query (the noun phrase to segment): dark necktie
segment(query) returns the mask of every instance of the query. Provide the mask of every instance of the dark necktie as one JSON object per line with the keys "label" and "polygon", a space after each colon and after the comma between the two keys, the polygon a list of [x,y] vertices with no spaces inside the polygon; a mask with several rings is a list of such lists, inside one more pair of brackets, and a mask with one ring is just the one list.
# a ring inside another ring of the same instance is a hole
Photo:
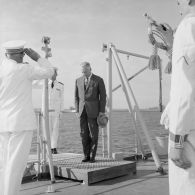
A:
{"label": "dark necktie", "polygon": [[87,77],[86,76],[85,83],[85,89],[87,89],[88,83],[89,82],[89,78]]}
{"label": "dark necktie", "polygon": [[55,87],[54,86],[54,82],[51,83],[51,88]]}

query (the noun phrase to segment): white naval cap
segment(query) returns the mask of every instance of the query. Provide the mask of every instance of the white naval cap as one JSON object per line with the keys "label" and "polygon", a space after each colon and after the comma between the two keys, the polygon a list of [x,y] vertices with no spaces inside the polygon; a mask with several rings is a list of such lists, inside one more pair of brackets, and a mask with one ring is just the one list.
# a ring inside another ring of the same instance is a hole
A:
{"label": "white naval cap", "polygon": [[25,41],[21,40],[12,40],[14,41],[9,41],[3,44],[2,47],[5,48],[6,52],[6,53],[11,54],[15,54],[23,52],[24,48],[24,46],[26,43]]}

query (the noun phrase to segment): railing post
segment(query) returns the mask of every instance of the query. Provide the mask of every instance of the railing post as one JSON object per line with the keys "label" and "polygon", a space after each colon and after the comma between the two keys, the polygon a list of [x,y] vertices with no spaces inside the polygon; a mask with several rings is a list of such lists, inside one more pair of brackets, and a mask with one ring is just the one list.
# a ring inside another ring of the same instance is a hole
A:
{"label": "railing post", "polygon": [[105,141],[106,133],[105,135],[106,128],[105,126],[105,128],[101,128],[102,138],[102,154],[104,159],[106,156],[106,148]]}
{"label": "railing post", "polygon": [[162,68],[160,64],[159,69],[159,109],[161,113],[163,109],[162,102]]}
{"label": "railing post", "polygon": [[112,158],[112,127],[112,58],[111,43],[107,45],[108,52],[108,56],[107,61],[108,59],[107,76],[107,96],[108,100],[107,105],[107,111],[109,120],[107,126],[107,144],[108,158]]}
{"label": "railing post", "polygon": [[115,48],[116,47],[112,45],[111,48],[115,62],[120,74],[119,75],[121,74],[122,80],[123,82],[124,80],[124,86],[127,91],[129,97],[131,95],[132,98],[135,104],[135,105],[137,116],[139,120],[141,126],[143,130],[147,140],[152,153],[153,158],[157,167],[159,173],[164,174],[164,171],[158,155],[156,151],[155,147],[153,143],[147,127],[140,112],[137,101],[135,97],[132,89],[129,83],[125,72],[121,62]]}
{"label": "railing post", "polygon": [[[135,131],[135,155],[137,158],[138,155],[138,151],[139,153],[138,148],[138,140],[136,132],[136,129]],[[132,114],[133,119],[135,122],[136,123],[137,122],[136,115],[136,111],[134,107]]]}
{"label": "railing post", "polygon": [[[43,87],[42,106],[42,110],[43,118],[42,116],[43,122],[43,127],[46,149],[48,156],[47,155],[48,159],[49,169],[50,171],[51,183],[55,183],[55,179],[54,172],[53,162],[51,150],[51,144],[49,128],[49,108],[48,91],[48,79],[44,79]],[[48,47],[48,46],[50,42],[50,38],[48,37],[43,37],[42,42],[44,43],[44,47],[42,47],[42,50],[45,51],[45,58],[47,59],[52,56],[51,53],[51,48]]]}
{"label": "railing post", "polygon": [[41,145],[40,147],[41,143],[40,136],[41,120],[41,112],[37,112],[37,151],[38,165],[37,177],[39,177],[40,171],[40,166],[41,162],[40,151],[41,153],[40,149]]}

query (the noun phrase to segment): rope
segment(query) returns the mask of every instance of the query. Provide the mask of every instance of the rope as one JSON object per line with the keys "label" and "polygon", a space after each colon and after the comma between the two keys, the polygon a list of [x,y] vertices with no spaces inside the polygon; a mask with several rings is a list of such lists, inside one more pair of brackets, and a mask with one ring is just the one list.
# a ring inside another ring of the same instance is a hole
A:
{"label": "rope", "polygon": [[167,51],[167,55],[169,60],[167,66],[165,68],[164,72],[168,74],[171,74],[172,72],[172,48]]}
{"label": "rope", "polygon": [[[163,32],[154,29],[153,30],[151,25],[148,30],[149,41],[153,46],[153,52],[151,56],[150,55],[149,64],[149,69],[154,70],[159,68],[161,64],[161,60],[159,56],[158,55],[158,48],[165,50],[169,60],[164,72],[170,74],[172,71],[172,46],[169,45],[172,43],[169,43],[171,39],[170,34],[166,34],[168,33],[163,31]],[[164,42],[159,42],[155,39],[154,35],[161,39]],[[168,25],[169,29],[168,27],[167,30],[172,30],[170,26]],[[163,33],[164,32],[164,35]]]}
{"label": "rope", "polygon": [[148,66],[150,70],[155,70],[160,68],[161,64],[161,60],[158,54],[158,48],[156,44],[154,44],[153,47],[153,54],[150,56]]}

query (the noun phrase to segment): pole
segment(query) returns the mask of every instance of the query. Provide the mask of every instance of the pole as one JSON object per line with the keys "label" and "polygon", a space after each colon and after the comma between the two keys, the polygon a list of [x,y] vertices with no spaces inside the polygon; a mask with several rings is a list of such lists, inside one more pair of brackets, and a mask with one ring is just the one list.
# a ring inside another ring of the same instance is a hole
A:
{"label": "pole", "polygon": [[[49,105],[48,100],[48,79],[44,79],[43,92],[43,102],[42,106],[43,120],[43,129],[45,137],[47,153],[48,155],[48,159],[49,167],[50,171],[51,183],[55,183],[54,171],[53,164],[52,156],[51,151],[51,144],[49,130],[49,113],[48,109]],[[47,58],[51,56],[51,52],[50,54],[51,49],[47,47],[50,42],[50,38],[48,37],[43,37],[43,39],[42,40],[45,45],[45,47],[42,47],[42,50],[45,51],[45,58]]]}
{"label": "pole", "polygon": [[37,125],[38,123],[37,130],[37,151],[38,165],[37,178],[39,178],[40,174],[40,166],[41,162],[40,153],[40,146],[41,148],[40,144],[41,146],[40,135],[40,131],[41,117],[41,113],[39,112],[35,113],[37,114]]}
{"label": "pole", "polygon": [[149,145],[154,160],[158,170],[161,174],[164,174],[164,169],[163,171],[162,165],[159,158],[154,146],[154,145],[149,134],[147,127],[139,110],[138,104],[135,97],[133,92],[129,83],[126,75],[124,70],[117,53],[115,48],[116,47],[112,45],[111,48],[111,50],[113,54],[114,60],[115,58],[116,65],[118,68],[124,81],[125,87],[126,88],[129,95],[131,95],[134,101],[136,110],[137,116],[140,122],[141,126],[143,130]]}
{"label": "pole", "polygon": [[162,68],[160,64],[159,69],[159,109],[161,113],[163,109],[162,102]]}
{"label": "pole", "polygon": [[149,59],[149,57],[147,56],[142,55],[134,53],[121,50],[117,49],[116,48],[116,52],[123,54],[125,54],[129,56],[132,56],[141,58],[145,59]]}
{"label": "pole", "polygon": [[106,154],[105,147],[105,130],[107,129],[101,128],[102,136],[102,151],[103,157],[104,159]]}
{"label": "pole", "polygon": [[[143,55],[142,55],[135,53],[130,52],[118,49],[115,48],[115,49],[117,53],[126,54],[128,56],[132,56],[145,59],[149,59],[150,57]],[[103,50],[103,52],[107,50],[108,50],[109,46],[110,45],[104,44],[103,45],[102,52]]]}
{"label": "pole", "polygon": [[[120,79],[122,88],[125,95],[128,106],[128,109],[130,113],[133,116],[130,118],[134,119],[132,120],[133,124],[133,127],[137,137],[138,143],[140,147],[141,152],[143,157],[145,156],[145,154],[142,144],[141,139],[141,135],[139,130],[138,130],[136,122],[134,117],[133,114],[134,113],[131,103],[127,90],[125,86],[124,81],[121,74],[119,69],[117,65],[117,68]],[[115,64],[116,63],[117,63],[115,59],[114,57]]]}
{"label": "pole", "polygon": [[[143,68],[136,73],[130,77],[129,76],[128,81],[132,80],[133,78],[141,73],[145,70],[148,69],[148,64],[147,66]],[[117,86],[113,89],[112,88],[112,92],[116,91],[117,89],[121,87],[121,84]]]}
{"label": "pole", "polygon": [[110,48],[111,44],[111,42],[108,46],[108,59],[107,76],[107,99],[108,97],[107,106],[107,110],[109,121],[108,119],[107,130],[107,144],[108,158],[112,158],[112,133],[111,135],[112,127],[112,52]]}
{"label": "pole", "polygon": [[[136,132],[135,135],[135,152],[136,158],[138,158],[139,148],[138,138]],[[133,116],[132,116],[134,119],[136,123],[137,121],[137,120],[135,108],[133,110]]]}

